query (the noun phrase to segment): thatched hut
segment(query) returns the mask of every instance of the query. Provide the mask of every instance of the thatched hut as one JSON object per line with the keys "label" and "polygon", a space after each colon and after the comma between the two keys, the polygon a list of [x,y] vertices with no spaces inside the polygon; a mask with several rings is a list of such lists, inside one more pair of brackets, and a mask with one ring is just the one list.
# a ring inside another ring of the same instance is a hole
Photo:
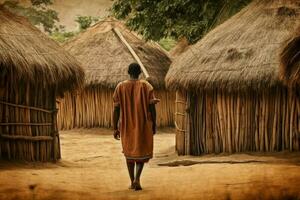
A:
{"label": "thatched hut", "polygon": [[73,57],[67,53],[55,42],[29,23],[25,18],[14,15],[0,6],[0,113],[0,159],[17,159],[31,161],[45,161],[56,160],[60,158],[60,152],[59,137],[56,120],[57,114],[56,101],[56,97],[66,91],[75,89],[83,83],[84,79],[84,72],[77,62],[75,62]]}
{"label": "thatched hut", "polygon": [[149,75],[148,81],[154,86],[156,96],[161,100],[157,107],[158,121],[158,126],[166,126],[173,125],[174,113],[175,93],[170,93],[165,90],[165,86],[164,79],[171,62],[167,55],[156,43],[143,41],[140,37],[130,31],[120,22],[112,18],[109,18],[98,23],[81,34],[77,37],[64,44],[64,48],[78,59],[86,70],[86,81],[85,88],[81,93],[77,94],[66,93],[64,98],[61,100],[59,108],[59,126],[61,129],[100,127],[112,127],[112,114],[113,104],[112,97],[114,89],[119,82],[128,79],[127,66],[133,62],[139,62],[143,67],[143,78]]}
{"label": "thatched hut", "polygon": [[299,0],[255,0],[237,14],[211,31],[202,39],[177,58],[171,66],[166,78],[167,87],[178,91],[176,111],[177,141],[177,149],[180,154],[187,154],[198,155],[206,153],[261,151],[266,151],[299,150],[300,114],[300,98],[295,95],[296,91],[288,89],[279,79],[279,55],[282,46],[300,23],[300,7]]}
{"label": "thatched hut", "polygon": [[285,45],[280,55],[281,59],[280,71],[279,72],[281,80],[291,88],[296,88],[296,87],[300,88],[300,27],[295,34],[291,37]]}

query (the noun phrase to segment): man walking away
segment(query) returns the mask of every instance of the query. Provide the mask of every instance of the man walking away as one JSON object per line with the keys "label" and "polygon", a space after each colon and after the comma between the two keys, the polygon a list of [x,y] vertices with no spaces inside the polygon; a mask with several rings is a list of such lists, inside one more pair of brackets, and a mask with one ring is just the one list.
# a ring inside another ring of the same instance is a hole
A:
{"label": "man walking away", "polygon": [[[124,155],[126,159],[129,174],[131,181],[130,189],[141,190],[140,177],[143,169],[144,163],[149,161],[153,155],[153,136],[156,132],[156,115],[155,104],[159,102],[159,100],[155,98],[153,88],[147,81],[138,79],[141,72],[141,68],[139,64],[135,63],[129,64],[128,73],[131,78],[118,84],[113,95],[114,107],[113,119],[114,133],[114,138],[118,140],[121,138],[121,141]],[[118,123],[121,114],[120,124],[118,129]],[[136,174],[135,171],[135,166],[136,168]]]}

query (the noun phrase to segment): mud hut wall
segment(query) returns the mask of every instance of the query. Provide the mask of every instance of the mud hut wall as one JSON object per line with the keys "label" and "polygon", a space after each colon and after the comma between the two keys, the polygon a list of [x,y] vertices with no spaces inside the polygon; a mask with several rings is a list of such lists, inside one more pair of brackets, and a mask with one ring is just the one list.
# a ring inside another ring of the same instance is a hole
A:
{"label": "mud hut wall", "polygon": [[60,157],[59,135],[57,130],[55,104],[55,88],[45,88],[39,84],[30,84],[23,81],[17,82],[11,82],[5,77],[0,79],[0,159],[35,161],[50,161],[59,159]]}
{"label": "mud hut wall", "polygon": [[[80,93],[75,95],[70,93],[66,93],[63,99],[61,99],[58,105],[59,109],[58,114],[58,126],[60,130],[68,130],[74,128],[84,128],[101,127],[105,127],[109,128],[112,127],[113,100],[113,90],[109,89],[100,88],[94,87],[96,88],[87,88]],[[174,126],[174,111],[175,93],[171,93],[161,90],[155,92],[156,97],[161,100],[159,104],[157,104],[157,118],[158,126]]]}
{"label": "mud hut wall", "polygon": [[189,129],[190,139],[190,154],[195,155],[226,152],[230,153],[239,152],[255,151],[270,152],[287,150],[292,151],[299,151],[300,133],[300,99],[295,92],[282,88],[277,87],[272,89],[261,92],[252,91],[231,93],[222,90],[200,91],[198,94],[190,93],[190,107],[189,111],[190,125]]}

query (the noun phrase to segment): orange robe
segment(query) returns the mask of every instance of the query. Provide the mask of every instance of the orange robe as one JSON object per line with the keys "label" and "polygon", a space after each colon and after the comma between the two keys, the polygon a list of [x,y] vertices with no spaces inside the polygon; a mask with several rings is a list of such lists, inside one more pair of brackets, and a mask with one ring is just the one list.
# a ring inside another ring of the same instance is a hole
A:
{"label": "orange robe", "polygon": [[150,83],[144,80],[128,80],[122,82],[118,84],[116,88],[113,96],[114,106],[120,106],[121,112],[121,117],[119,127],[124,156],[129,160],[140,161],[148,161],[153,155],[153,138],[152,123],[151,114],[149,108],[149,104],[157,103],[157,99],[155,99],[153,88]]}

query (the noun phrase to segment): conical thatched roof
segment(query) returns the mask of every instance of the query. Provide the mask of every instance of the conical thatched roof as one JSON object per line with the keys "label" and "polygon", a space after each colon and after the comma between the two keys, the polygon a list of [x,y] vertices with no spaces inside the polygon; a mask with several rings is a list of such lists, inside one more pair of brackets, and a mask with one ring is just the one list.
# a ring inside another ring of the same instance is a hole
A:
{"label": "conical thatched roof", "polygon": [[13,74],[12,78],[16,80],[23,79],[36,83],[41,82],[45,85],[57,85],[60,91],[61,92],[68,89],[74,89],[83,83],[84,77],[84,72],[77,61],[55,42],[49,38],[35,27],[28,22],[25,18],[14,15],[2,7],[0,5],[0,75],[3,75],[8,72]]}
{"label": "conical thatched roof", "polygon": [[300,28],[299,28],[296,34],[294,34],[291,38],[286,44],[280,55],[281,56],[280,77],[289,87],[300,87]]}
{"label": "conical thatched roof", "polygon": [[273,85],[281,84],[279,80],[279,57],[281,46],[300,23],[300,0],[256,0],[237,14],[210,32],[196,44],[188,48],[188,50],[175,59],[166,77],[167,86],[174,89],[179,88],[190,89],[188,90],[203,88],[207,89],[216,88],[225,88],[230,90],[250,88],[255,89],[260,89],[275,86]]}
{"label": "conical thatched roof", "polygon": [[82,63],[86,70],[86,85],[91,86],[96,85],[101,87],[114,88],[119,82],[127,79],[128,77],[127,68],[129,64],[136,61],[126,45],[120,38],[115,30],[119,31],[128,44],[130,45],[145,67],[150,76],[149,81],[157,88],[164,87],[164,79],[171,62],[166,53],[156,44],[152,42],[147,42],[147,43],[135,34],[127,29],[122,23],[112,18],[109,18],[98,23],[65,44],[64,47],[67,50],[73,55]]}

